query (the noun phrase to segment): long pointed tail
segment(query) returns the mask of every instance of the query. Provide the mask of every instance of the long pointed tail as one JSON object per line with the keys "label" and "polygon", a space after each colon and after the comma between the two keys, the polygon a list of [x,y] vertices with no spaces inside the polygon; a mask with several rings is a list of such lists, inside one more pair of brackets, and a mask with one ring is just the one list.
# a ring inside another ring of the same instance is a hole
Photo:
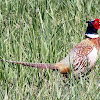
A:
{"label": "long pointed tail", "polygon": [[8,62],[11,63],[20,64],[24,66],[33,67],[43,69],[52,69],[53,70],[58,69],[53,65],[55,64],[50,64],[38,63],[33,63],[25,62],[13,61],[6,60],[0,59],[0,61]]}

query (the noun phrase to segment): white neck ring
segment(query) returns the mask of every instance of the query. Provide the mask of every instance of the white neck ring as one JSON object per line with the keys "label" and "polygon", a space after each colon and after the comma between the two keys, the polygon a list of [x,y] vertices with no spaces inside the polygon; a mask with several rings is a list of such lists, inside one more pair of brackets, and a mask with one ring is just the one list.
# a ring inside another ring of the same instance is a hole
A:
{"label": "white neck ring", "polygon": [[100,36],[97,34],[85,34],[87,37],[92,38],[98,38]]}

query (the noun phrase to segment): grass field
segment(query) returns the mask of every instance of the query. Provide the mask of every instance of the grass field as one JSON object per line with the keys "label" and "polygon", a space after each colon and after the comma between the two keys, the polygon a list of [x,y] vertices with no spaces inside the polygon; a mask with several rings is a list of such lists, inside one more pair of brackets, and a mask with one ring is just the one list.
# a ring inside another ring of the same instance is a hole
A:
{"label": "grass field", "polygon": [[[91,20],[95,18],[100,18],[100,0],[0,0],[0,59],[29,62],[40,63],[55,63],[61,60],[67,55],[71,48],[84,39],[84,35],[87,27],[86,21]],[[74,76],[70,74],[70,78],[66,78],[57,71],[45,70],[25,67],[21,65],[11,64],[3,62],[0,62],[0,100],[99,100],[100,98],[100,52],[99,54],[99,58],[94,68],[88,75],[75,80]],[[97,32],[100,33],[100,30]]]}

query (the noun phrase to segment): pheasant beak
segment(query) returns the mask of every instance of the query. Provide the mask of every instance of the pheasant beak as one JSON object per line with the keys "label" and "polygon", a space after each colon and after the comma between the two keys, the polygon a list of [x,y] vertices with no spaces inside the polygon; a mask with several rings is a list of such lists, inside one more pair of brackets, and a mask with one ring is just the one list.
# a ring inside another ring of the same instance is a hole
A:
{"label": "pheasant beak", "polygon": [[86,21],[86,23],[90,23],[90,21]]}

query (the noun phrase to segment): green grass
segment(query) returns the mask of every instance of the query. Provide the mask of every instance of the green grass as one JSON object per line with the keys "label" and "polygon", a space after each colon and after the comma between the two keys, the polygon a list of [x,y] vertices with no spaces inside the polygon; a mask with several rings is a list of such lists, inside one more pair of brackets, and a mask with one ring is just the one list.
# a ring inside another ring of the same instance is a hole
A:
{"label": "green grass", "polygon": [[[100,18],[100,0],[0,0],[0,58],[8,60],[23,61],[27,62],[42,63],[55,63],[61,60],[67,55],[71,48],[84,39],[84,35],[87,27],[86,20],[91,20],[95,18]],[[83,78],[77,79],[74,78],[73,75],[68,78],[63,77],[59,72],[49,70],[45,70],[30,68],[25,67],[21,65],[11,64],[3,62],[4,63],[0,62],[0,100],[37,100],[74,100],[100,100],[100,60],[99,58],[94,68],[88,75]],[[100,59],[100,53],[99,56]]]}

